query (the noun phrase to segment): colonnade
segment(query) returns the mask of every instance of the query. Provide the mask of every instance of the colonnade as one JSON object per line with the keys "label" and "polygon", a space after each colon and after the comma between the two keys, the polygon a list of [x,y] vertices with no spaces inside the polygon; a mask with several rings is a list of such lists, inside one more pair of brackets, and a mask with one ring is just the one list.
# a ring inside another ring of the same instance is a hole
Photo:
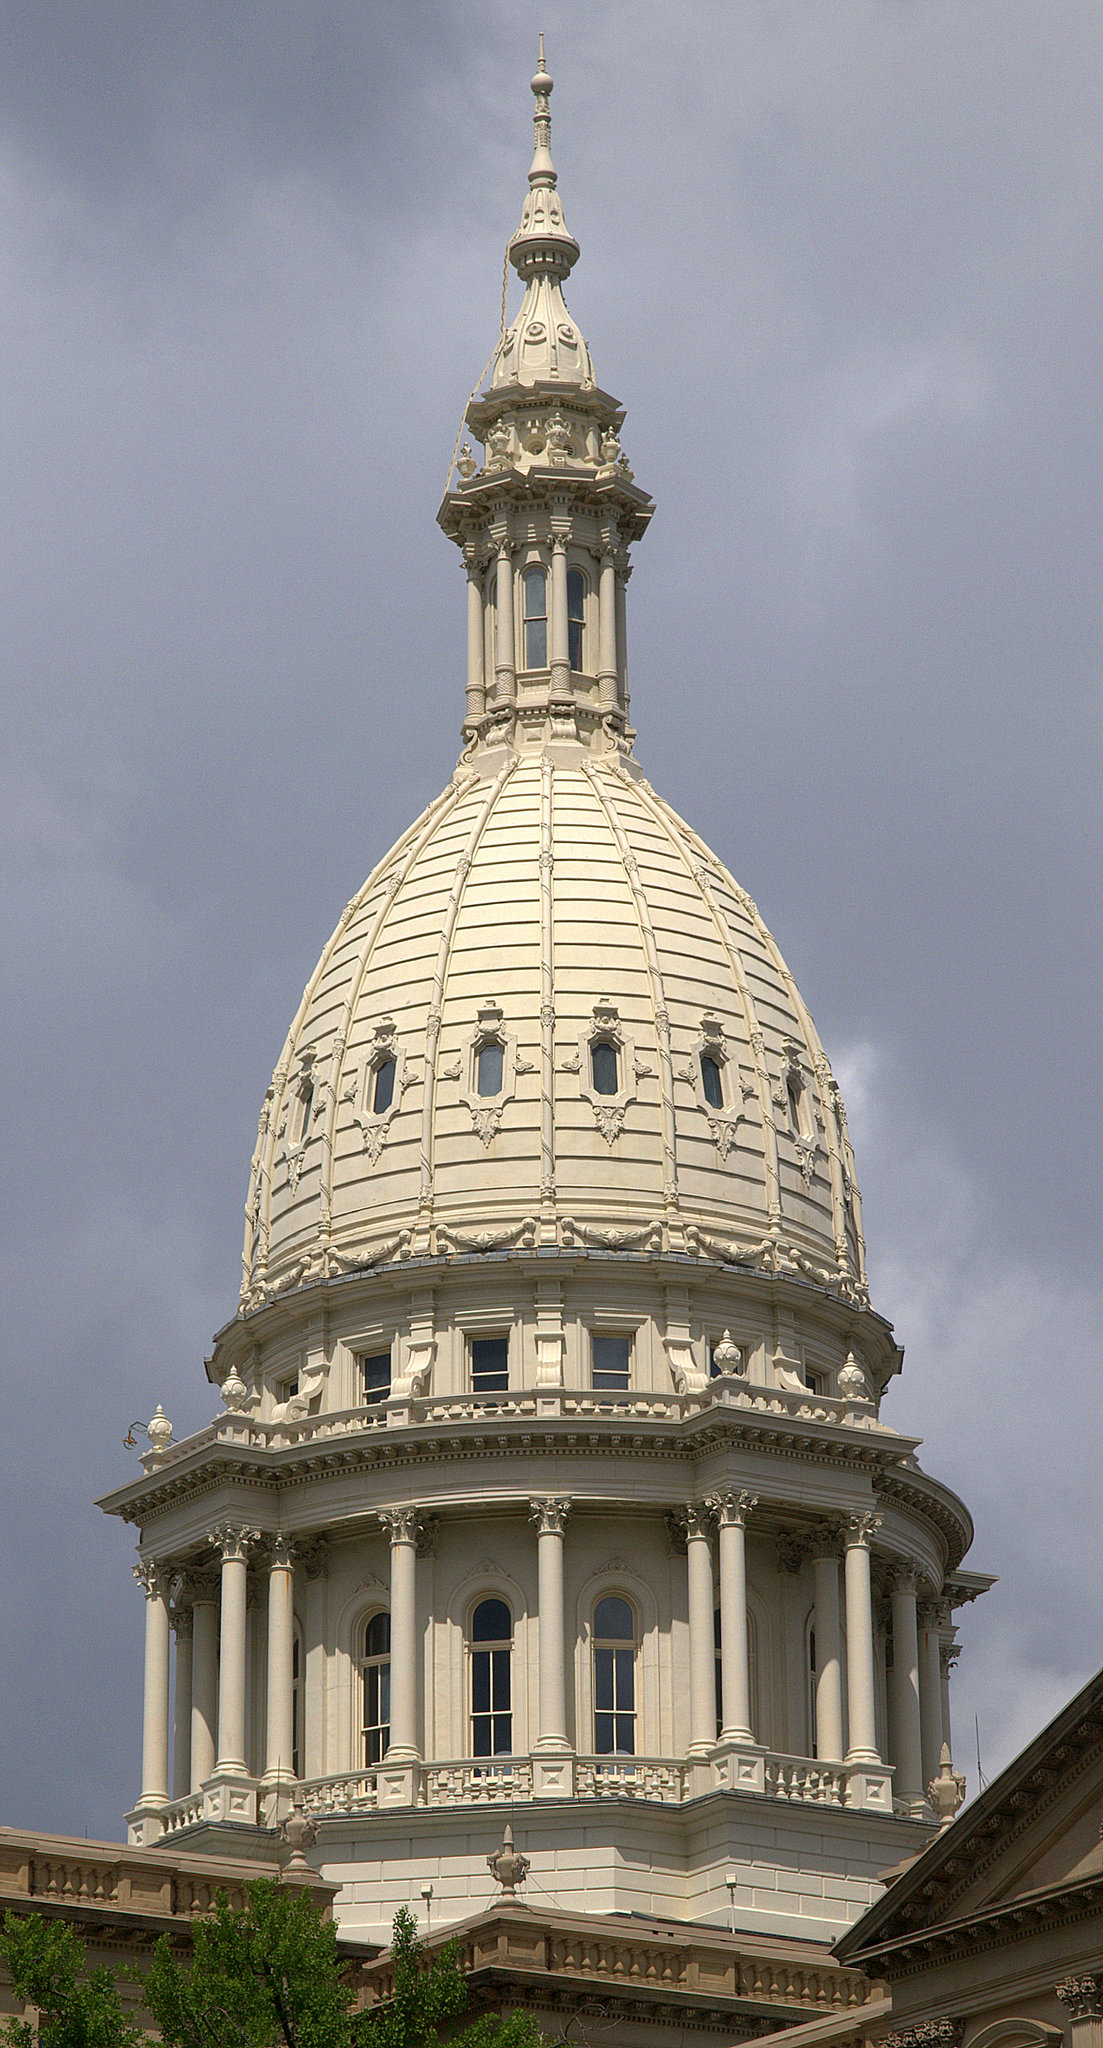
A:
{"label": "colonnade", "polygon": [[[529,563],[515,564],[513,538],[497,524],[491,528],[495,627],[493,673],[489,668],[486,622],[486,566],[478,548],[470,542],[463,547],[467,578],[467,646],[466,713],[468,720],[479,720],[488,710],[516,703],[518,666],[516,655],[515,594],[518,576]],[[598,681],[597,711],[627,713],[626,658],[626,586],[630,569],[612,529],[601,542],[596,581],[597,644],[585,647],[585,670]],[[551,700],[560,702],[572,696],[568,604],[568,547],[571,523],[566,519],[552,525],[548,582],[548,663]]]}
{"label": "colonnade", "polygon": [[[246,1740],[247,1573],[251,1556],[266,1576],[267,1643],[264,1786],[271,1790],[293,1782],[293,1573],[296,1551],[291,1539],[227,1521],[210,1532],[219,1559],[217,1570],[187,1570],[145,1560],[134,1568],[147,1597],[141,1809],[158,1809],[169,1802],[170,1629],[176,1629],[174,1796],[192,1793],[211,1780],[252,1782]],[[687,1759],[705,1761],[723,1746],[754,1747],[748,1632],[746,1534],[758,1501],[747,1491],[726,1491],[674,1512],[686,1548],[689,1704]],[[814,1709],[817,1760],[845,1767],[882,1766],[877,1733],[874,1598],[870,1551],[881,1520],[864,1512],[787,1540],[790,1569],[807,1559],[811,1564],[815,1640]],[[913,1566],[889,1564],[892,1657],[888,1690],[895,1797],[918,1801],[935,1770],[945,1730],[940,1615],[930,1604],[918,1606],[919,1581]],[[568,1677],[574,1656],[565,1624],[565,1541],[570,1501],[542,1496],[528,1504],[537,1542],[537,1754],[569,1754]],[[378,1513],[390,1546],[390,1766],[419,1762],[419,1646],[416,1560],[422,1525],[417,1508],[405,1505]],[[719,1737],[717,1733],[716,1605],[719,1609]]]}

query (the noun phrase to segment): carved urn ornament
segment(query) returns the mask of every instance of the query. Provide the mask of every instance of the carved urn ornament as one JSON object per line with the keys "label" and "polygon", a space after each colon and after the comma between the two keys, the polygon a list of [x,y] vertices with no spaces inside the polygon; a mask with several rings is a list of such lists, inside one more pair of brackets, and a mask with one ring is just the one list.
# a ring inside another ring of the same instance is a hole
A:
{"label": "carved urn ornament", "polygon": [[503,1901],[522,1903],[518,1898],[516,1887],[525,1882],[530,1866],[530,1859],[514,1849],[512,1829],[508,1822],[505,1827],[501,1849],[487,1856],[487,1864],[496,1882],[501,1886]]}
{"label": "carved urn ornament", "polygon": [[158,1404],[154,1414],[147,1426],[147,1435],[152,1450],[157,1453],[161,1453],[167,1448],[173,1437],[173,1426],[165,1414],[162,1405]]}
{"label": "carved urn ornament", "polygon": [[284,1872],[298,1874],[305,1873],[316,1874],[304,1853],[316,1842],[318,1830],[316,1823],[305,1814],[301,1792],[297,1790],[293,1796],[291,1812],[279,1823],[279,1832],[290,1853]]}
{"label": "carved urn ornament", "polygon": [[928,1800],[942,1826],[949,1826],[965,1800],[966,1782],[963,1774],[953,1770],[950,1747],[944,1743],[941,1749],[939,1771],[928,1787]]}

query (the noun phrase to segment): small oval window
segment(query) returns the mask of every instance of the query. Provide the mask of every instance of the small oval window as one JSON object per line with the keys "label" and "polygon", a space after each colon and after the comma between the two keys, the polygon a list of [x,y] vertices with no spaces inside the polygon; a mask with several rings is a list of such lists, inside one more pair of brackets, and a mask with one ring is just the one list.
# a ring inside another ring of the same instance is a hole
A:
{"label": "small oval window", "polygon": [[476,1091],[480,1097],[493,1097],[501,1092],[503,1081],[503,1048],[500,1043],[492,1041],[482,1046],[477,1054],[476,1065]]}
{"label": "small oval window", "polygon": [[618,1054],[616,1046],[603,1040],[591,1045],[592,1084],[596,1094],[604,1096],[616,1095],[619,1087],[618,1066]]}
{"label": "small oval window", "polygon": [[700,1062],[703,1092],[707,1103],[712,1107],[719,1109],[723,1107],[724,1100],[721,1070],[718,1061],[708,1054],[701,1056]]}
{"label": "small oval window", "polygon": [[393,1100],[396,1069],[396,1062],[392,1059],[387,1059],[376,1068],[372,1102],[373,1113],[378,1115],[386,1112],[391,1106]]}

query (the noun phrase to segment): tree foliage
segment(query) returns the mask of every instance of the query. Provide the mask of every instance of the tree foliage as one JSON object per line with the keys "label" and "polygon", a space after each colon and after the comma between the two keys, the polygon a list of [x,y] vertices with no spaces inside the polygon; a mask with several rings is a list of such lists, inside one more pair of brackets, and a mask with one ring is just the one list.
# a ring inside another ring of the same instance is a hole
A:
{"label": "tree foliage", "polygon": [[[459,2048],[541,2048],[541,2037],[528,2015],[484,2016],[462,2026],[471,1999],[454,1943],[432,1958],[419,1940],[412,1914],[402,1909],[395,1918],[393,1936],[394,1991],[389,2001],[358,2012],[333,1923],[325,1920],[307,1893],[263,1879],[248,1886],[248,1905],[237,1911],[221,1895],[211,1916],[194,1924],[191,1955],[181,1961],[166,1935],[157,1943],[148,1975],[133,1977],[167,2048],[432,2048],[444,2038]],[[145,2037],[125,2019],[118,1985],[105,1967],[89,1971],[82,1942],[66,1924],[6,1916],[0,1947],[18,1995],[39,2007],[39,2024],[9,2019],[0,2032],[0,2048],[142,2048]]]}

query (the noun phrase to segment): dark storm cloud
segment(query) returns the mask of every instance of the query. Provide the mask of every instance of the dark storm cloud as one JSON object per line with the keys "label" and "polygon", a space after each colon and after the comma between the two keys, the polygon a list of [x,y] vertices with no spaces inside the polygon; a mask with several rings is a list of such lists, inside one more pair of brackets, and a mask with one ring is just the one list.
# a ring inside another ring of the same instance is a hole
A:
{"label": "dark storm cloud", "polygon": [[889,1415],[978,1512],[977,1565],[1001,1572],[1001,1588],[966,1619],[960,1726],[979,1711],[990,1769],[1097,1660],[1101,1613],[1089,1528],[1098,1456],[1099,653],[1099,150],[1103,25],[1096,6],[825,0],[591,8],[565,0],[542,22],[516,5],[330,6],[12,6],[0,13],[0,389],[3,750],[0,760],[0,968],[8,994],[3,1061],[6,1669],[0,1819],[112,1834],[136,1788],[141,1606],[128,1582],[129,1534],[87,1504],[130,1469],[120,1438],[161,1399],[181,1433],[210,1416],[201,1356],[235,1302],[242,1202],[258,1104],[300,989],[346,897],[451,770],[462,700],[463,574],[433,522],[465,397],[496,335],[503,246],[522,204],[536,27],[548,29],[556,156],[568,218],[584,249],[569,292],[605,384],[628,402],[627,452],[659,506],[630,585],[634,709],[645,768],[758,896],[849,1085],[877,1300],[909,1349]]}

